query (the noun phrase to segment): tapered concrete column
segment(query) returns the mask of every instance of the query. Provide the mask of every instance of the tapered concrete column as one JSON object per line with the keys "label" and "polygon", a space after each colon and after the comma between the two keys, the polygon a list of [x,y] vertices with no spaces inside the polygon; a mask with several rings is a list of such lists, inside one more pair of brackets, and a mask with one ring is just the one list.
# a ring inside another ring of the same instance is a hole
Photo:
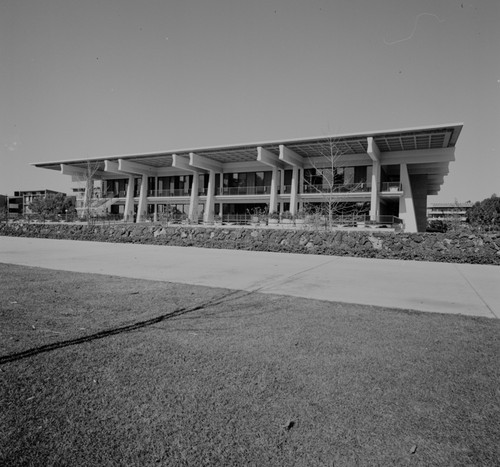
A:
{"label": "tapered concrete column", "polygon": [[[282,196],[285,192],[285,180],[284,182],[285,176],[285,170],[280,170],[280,192]],[[281,215],[284,211],[284,208],[282,200],[279,204],[278,202],[278,211]]]}
{"label": "tapered concrete column", "polygon": [[125,222],[129,222],[133,221],[134,211],[134,184],[135,180],[133,176],[128,176],[128,183],[126,196],[125,209],[123,219]]}
{"label": "tapered concrete column", "polygon": [[196,172],[194,172],[192,177],[191,192],[189,210],[188,216],[190,221],[197,223],[198,221],[198,215],[199,193],[199,174]]}
{"label": "tapered concrete column", "polygon": [[94,181],[91,177],[85,180],[84,196],[83,201],[83,208],[85,215],[88,213],[90,214],[90,206],[92,202],[93,194],[93,187]]}
{"label": "tapered concrete column", "polygon": [[269,209],[269,213],[273,213],[277,212],[277,206],[278,184],[278,180],[279,176],[278,169],[273,167],[272,171],[270,200]]}
{"label": "tapered concrete column", "polygon": [[139,202],[137,214],[137,222],[142,222],[146,219],[147,211],[147,192],[148,178],[146,175],[142,175]]}
{"label": "tapered concrete column", "polygon": [[403,195],[399,201],[399,217],[403,220],[405,232],[417,232],[418,230],[412,190],[409,176],[407,166],[406,164],[400,164],[400,180],[402,185]]}
{"label": "tapered concrete column", "polygon": [[377,221],[380,211],[380,196],[379,194],[380,186],[381,166],[379,161],[374,161],[372,169],[371,186],[371,193],[370,216],[370,220]]}
{"label": "tapered concrete column", "polygon": [[299,170],[297,166],[293,166],[292,171],[291,191],[290,198],[290,213],[294,216],[297,212],[297,200],[299,176]]}
{"label": "tapered concrete column", "polygon": [[[272,174],[270,191],[269,213],[273,213],[277,212],[278,184],[279,184],[280,174],[279,170],[284,169],[285,165],[283,161],[279,159],[277,155],[268,150],[264,148],[259,146],[257,149],[257,161],[267,165],[272,168]],[[281,176],[281,181],[283,178]]]}
{"label": "tapered concrete column", "polygon": [[208,185],[207,194],[204,213],[204,222],[208,223],[212,223],[214,220],[214,202],[215,180],[215,176],[216,174],[214,170],[209,170],[209,178]]}
{"label": "tapered concrete column", "polygon": [[367,137],[367,153],[373,162],[372,169],[371,189],[370,220],[377,221],[380,211],[380,198],[379,194],[380,190],[381,166],[381,154],[377,144],[373,137]]}
{"label": "tapered concrete column", "polygon": [[279,145],[280,154],[279,155],[279,159],[287,164],[292,166],[292,179],[291,183],[290,204],[290,213],[294,216],[297,212],[297,206],[299,187],[299,169],[303,169],[303,158],[292,150],[287,147],[283,145]]}

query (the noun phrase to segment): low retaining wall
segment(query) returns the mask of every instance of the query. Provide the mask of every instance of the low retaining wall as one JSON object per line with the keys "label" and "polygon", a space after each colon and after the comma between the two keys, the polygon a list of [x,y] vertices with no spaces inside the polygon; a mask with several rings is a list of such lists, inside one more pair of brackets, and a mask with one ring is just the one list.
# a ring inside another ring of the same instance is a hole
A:
{"label": "low retaining wall", "polygon": [[500,233],[482,234],[473,234],[456,232],[415,234],[374,231],[332,231],[334,232],[289,229],[213,227],[199,226],[170,226],[137,224],[86,225],[76,224],[2,224],[0,228],[0,235],[60,239],[149,244],[266,251],[366,257],[465,263],[490,264],[500,265]]}

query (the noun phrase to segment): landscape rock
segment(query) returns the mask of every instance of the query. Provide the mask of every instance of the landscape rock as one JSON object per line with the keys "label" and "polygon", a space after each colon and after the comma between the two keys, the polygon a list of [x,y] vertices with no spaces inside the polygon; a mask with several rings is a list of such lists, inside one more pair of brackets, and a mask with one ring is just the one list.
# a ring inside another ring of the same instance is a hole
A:
{"label": "landscape rock", "polygon": [[349,256],[463,263],[491,264],[500,265],[500,234],[487,232],[466,235],[462,232],[432,233],[398,233],[380,230],[340,231],[262,228],[246,228],[223,226],[171,226],[159,224],[122,224],[100,225],[68,224],[31,224],[9,223],[0,225],[0,236],[13,236],[111,242],[132,243],[233,249]]}

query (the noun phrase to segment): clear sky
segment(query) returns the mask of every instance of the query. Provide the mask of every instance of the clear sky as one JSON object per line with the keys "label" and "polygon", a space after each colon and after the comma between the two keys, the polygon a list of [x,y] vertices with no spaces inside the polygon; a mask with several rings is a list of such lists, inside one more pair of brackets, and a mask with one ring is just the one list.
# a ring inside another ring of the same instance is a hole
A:
{"label": "clear sky", "polygon": [[0,0],[0,193],[12,195],[14,191],[46,188],[68,192],[71,178],[48,170],[32,168],[29,163],[251,142],[463,122],[464,128],[457,144],[456,157],[439,195],[428,202],[480,200],[500,191],[500,2],[496,0],[36,0]]}

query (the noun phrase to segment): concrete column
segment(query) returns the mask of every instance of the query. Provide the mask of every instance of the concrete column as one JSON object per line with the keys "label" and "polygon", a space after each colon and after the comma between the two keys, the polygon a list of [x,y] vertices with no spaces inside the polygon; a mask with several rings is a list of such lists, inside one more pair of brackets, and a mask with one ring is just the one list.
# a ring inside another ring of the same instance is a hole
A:
{"label": "concrete column", "polygon": [[135,181],[134,176],[129,176],[126,197],[125,207],[123,220],[126,222],[132,222],[134,214],[134,183]]}
{"label": "concrete column", "polygon": [[427,225],[427,185],[428,179],[427,174],[409,174],[410,182],[412,188],[413,202],[417,225],[417,230],[420,232],[425,232]]}
{"label": "concrete column", "polygon": [[137,222],[141,222],[145,221],[147,213],[147,192],[148,178],[146,175],[142,175],[140,192],[138,209],[137,214]]}
{"label": "concrete column", "polygon": [[403,195],[399,201],[399,217],[403,220],[405,232],[417,232],[418,230],[415,210],[411,185],[407,167],[403,162],[400,166],[400,181],[402,185]]}
{"label": "concrete column", "polygon": [[297,166],[293,166],[292,171],[291,191],[290,198],[290,214],[295,215],[297,211],[297,199],[299,176],[299,170]]}
{"label": "concrete column", "polygon": [[214,202],[215,180],[215,170],[209,170],[209,177],[207,193],[205,206],[204,217],[204,222],[208,223],[212,223],[214,219]]}
{"label": "concrete column", "polygon": [[189,212],[188,216],[191,222],[197,223],[198,221],[199,188],[199,175],[197,172],[193,172],[192,178],[191,191],[190,199]]}
{"label": "concrete column", "polygon": [[370,216],[370,220],[376,221],[379,216],[380,208],[380,198],[379,194],[380,186],[381,170],[381,166],[379,161],[374,161],[373,164],[371,182],[371,193]]}
{"label": "concrete column", "polygon": [[[85,215],[89,214],[91,209],[90,208],[92,202],[93,194],[93,180],[92,178],[88,178],[85,182],[84,196],[83,201],[83,215]],[[23,214],[26,214],[26,199],[23,199]]]}
{"label": "concrete column", "polygon": [[272,171],[270,200],[269,209],[269,213],[273,213],[277,212],[277,205],[278,183],[278,169],[273,167]]}

